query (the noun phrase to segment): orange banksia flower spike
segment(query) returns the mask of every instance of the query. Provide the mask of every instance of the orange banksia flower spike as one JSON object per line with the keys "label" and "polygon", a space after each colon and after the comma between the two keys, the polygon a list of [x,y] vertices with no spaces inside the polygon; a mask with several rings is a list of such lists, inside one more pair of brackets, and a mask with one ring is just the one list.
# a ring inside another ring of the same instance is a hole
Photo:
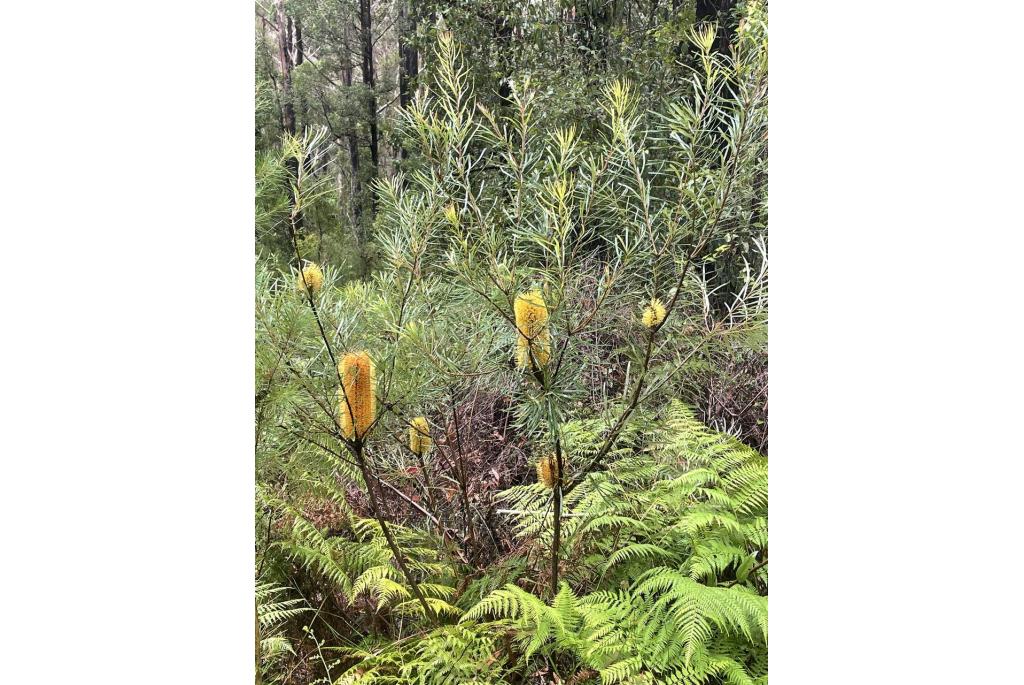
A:
{"label": "orange banksia flower spike", "polygon": [[551,346],[548,325],[548,311],[541,291],[535,290],[517,296],[514,303],[515,320],[519,335],[517,341],[517,363],[520,368],[544,367],[549,360]]}
{"label": "orange banksia flower spike", "polygon": [[375,418],[375,374],[374,365],[368,354],[365,352],[349,353],[344,356],[338,366],[339,373],[342,379],[342,389],[339,389],[339,425],[344,436],[350,439],[364,437]]}

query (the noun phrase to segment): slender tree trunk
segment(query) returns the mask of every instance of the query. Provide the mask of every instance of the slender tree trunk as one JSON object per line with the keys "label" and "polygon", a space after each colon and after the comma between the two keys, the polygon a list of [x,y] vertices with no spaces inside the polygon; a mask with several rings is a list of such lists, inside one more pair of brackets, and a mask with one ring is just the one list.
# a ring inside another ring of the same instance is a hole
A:
{"label": "slender tree trunk", "polygon": [[[296,17],[293,21],[293,62],[295,67],[301,66],[305,62],[301,20]],[[300,92],[299,97],[299,111],[301,115],[301,128],[304,132],[307,120],[308,122],[308,106],[304,94]]]}
{"label": "slender tree trunk", "polygon": [[365,277],[370,271],[370,262],[368,226],[372,223],[376,210],[376,198],[370,187],[379,172],[379,138],[376,89],[373,48],[372,13],[371,0],[360,0],[360,41],[362,62],[361,66],[363,82],[366,88],[366,114],[369,133],[369,144],[371,167],[368,171],[368,178],[363,187],[368,194],[370,216],[362,221],[360,225],[361,236],[360,241],[360,275]]}
{"label": "slender tree trunk", "polygon": [[291,22],[284,12],[283,0],[275,0],[279,59],[282,76],[282,127],[288,133],[294,135],[296,130],[294,109],[292,101],[292,73],[293,65],[291,57],[291,41],[290,30]]}
{"label": "slender tree trunk", "polygon": [[[411,81],[418,76],[418,54],[416,48],[409,44],[408,37],[416,34],[417,20],[415,14],[410,11],[410,3],[406,0],[399,0],[399,14],[400,20],[398,30],[399,76],[399,104],[402,109],[408,108],[412,101]],[[401,159],[407,158],[408,153],[404,146],[400,146],[399,154]]]}
{"label": "slender tree trunk", "polygon": [[[347,140],[352,179],[351,184],[351,204],[353,232],[356,242],[356,250],[359,256],[359,274],[366,274],[366,248],[367,238],[363,218],[363,181],[360,160],[359,140],[357,123],[352,119],[352,124],[345,136]],[[350,92],[354,83],[353,72],[354,68],[351,62],[347,62],[342,70],[342,84]],[[346,47],[351,45],[350,32],[346,26],[345,35]]]}
{"label": "slender tree trunk", "polygon": [[360,0],[360,30],[363,84],[367,86],[367,118],[370,134],[370,150],[374,176],[376,175],[379,164],[378,145],[378,125],[374,67],[371,0]]}
{"label": "slender tree trunk", "polygon": [[[359,199],[360,193],[360,171],[358,138],[356,126],[354,124],[345,135],[348,142],[348,148],[352,173],[352,196],[353,222],[358,225],[361,212]],[[342,83],[348,91],[353,85],[353,66],[349,63],[342,68]]]}
{"label": "slender tree trunk", "polygon": [[[283,0],[275,0],[275,4],[278,39],[278,56],[282,75],[281,84],[281,105],[282,127],[287,135],[296,135],[296,121],[293,103],[292,76],[293,65],[291,52],[292,48],[291,21],[285,14]],[[286,162],[286,166],[290,174],[294,177],[298,175],[298,162],[293,158],[289,158]],[[301,231],[304,225],[304,219],[301,212],[295,216],[297,228]],[[290,204],[293,209],[297,201],[293,187],[289,183],[290,191]]]}

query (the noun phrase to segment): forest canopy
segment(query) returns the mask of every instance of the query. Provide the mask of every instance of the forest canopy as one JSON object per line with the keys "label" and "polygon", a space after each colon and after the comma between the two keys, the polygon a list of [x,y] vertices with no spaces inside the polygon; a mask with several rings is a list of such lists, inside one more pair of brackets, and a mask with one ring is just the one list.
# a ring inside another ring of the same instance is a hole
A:
{"label": "forest canopy", "polygon": [[767,683],[767,2],[724,0],[455,2],[264,0],[256,3],[255,667],[257,683]]}

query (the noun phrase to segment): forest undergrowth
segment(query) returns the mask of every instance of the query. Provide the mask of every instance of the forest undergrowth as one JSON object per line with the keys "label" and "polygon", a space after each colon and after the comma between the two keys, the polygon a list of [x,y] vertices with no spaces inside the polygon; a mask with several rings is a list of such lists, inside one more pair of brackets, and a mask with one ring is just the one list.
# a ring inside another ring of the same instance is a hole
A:
{"label": "forest undergrowth", "polygon": [[[298,77],[285,90],[283,62],[267,61],[269,90],[258,100],[256,327],[255,667],[257,683],[575,683],[767,683],[767,5],[730,2],[728,45],[722,47],[723,25],[669,12],[660,24],[647,15],[650,37],[661,25],[665,67],[628,77],[627,52],[609,53],[587,117],[548,94],[539,58],[526,52],[493,90],[479,67],[480,37],[461,34],[458,13],[419,23],[416,86],[380,133],[355,125],[356,142],[313,115],[317,87]],[[307,51],[334,21],[297,2],[282,6],[273,26],[307,26]],[[384,153],[357,149],[367,142],[396,150],[390,161]],[[298,105],[289,126],[282,103],[285,95]],[[374,177],[345,175],[371,160]]]}

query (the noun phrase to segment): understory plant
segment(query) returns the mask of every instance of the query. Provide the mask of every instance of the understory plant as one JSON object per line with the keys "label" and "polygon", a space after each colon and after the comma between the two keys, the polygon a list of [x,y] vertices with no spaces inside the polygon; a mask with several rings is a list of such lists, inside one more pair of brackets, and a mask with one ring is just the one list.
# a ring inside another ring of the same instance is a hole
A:
{"label": "understory plant", "polygon": [[[343,683],[522,683],[536,677],[571,683],[766,683],[767,665],[767,458],[728,435],[709,430],[678,397],[688,376],[713,366],[724,350],[762,342],[767,322],[767,237],[760,228],[766,203],[759,177],[767,145],[767,31],[753,5],[732,57],[713,51],[715,27],[696,28],[691,38],[699,57],[684,91],[652,114],[627,81],[607,85],[593,135],[545,125],[528,80],[512,81],[509,111],[497,113],[478,103],[455,37],[442,33],[434,59],[434,80],[405,111],[402,131],[423,166],[377,184],[377,246],[386,266],[364,281],[344,280],[339,269],[305,252],[300,213],[326,190],[310,161],[328,144],[322,131],[309,131],[286,142],[293,202],[284,224],[292,252],[291,272],[257,263],[257,524],[259,582],[285,588],[317,616],[288,642],[290,650],[316,656],[316,681]],[[730,235],[753,234],[755,248],[730,290],[709,280]]]}

